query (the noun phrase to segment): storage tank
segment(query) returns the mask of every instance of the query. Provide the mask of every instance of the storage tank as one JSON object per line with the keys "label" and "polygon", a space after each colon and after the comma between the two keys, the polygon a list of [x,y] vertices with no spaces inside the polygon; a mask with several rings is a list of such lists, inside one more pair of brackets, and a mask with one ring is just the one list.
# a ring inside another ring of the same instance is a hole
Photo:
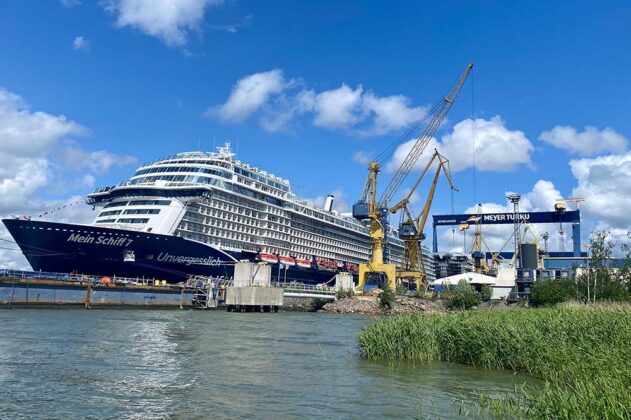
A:
{"label": "storage tank", "polygon": [[521,243],[519,252],[520,260],[520,268],[527,269],[537,269],[538,264],[537,253],[537,245],[534,243]]}

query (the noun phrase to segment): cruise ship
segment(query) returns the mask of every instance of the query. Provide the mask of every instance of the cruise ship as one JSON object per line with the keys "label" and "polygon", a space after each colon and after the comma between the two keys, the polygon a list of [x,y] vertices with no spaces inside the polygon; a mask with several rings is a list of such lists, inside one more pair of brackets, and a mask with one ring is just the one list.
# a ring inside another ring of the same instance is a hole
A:
{"label": "cruise ship", "polygon": [[[316,284],[329,282],[340,271],[358,273],[358,264],[369,259],[370,241],[367,227],[349,214],[339,214],[332,208],[334,196],[328,196],[324,206],[319,208],[297,197],[292,191],[289,181],[237,160],[228,143],[213,152],[184,152],[142,165],[130,179],[115,186],[98,189],[87,196],[87,204],[100,209],[94,221],[86,225],[49,222],[22,217],[2,220],[34,270],[75,273],[133,278],[153,278],[175,283],[183,281],[192,275],[232,278],[236,261],[247,260],[271,264],[273,281]],[[388,241],[389,260],[397,265],[402,262],[403,243],[391,229]],[[425,248],[426,267],[432,267]]]}

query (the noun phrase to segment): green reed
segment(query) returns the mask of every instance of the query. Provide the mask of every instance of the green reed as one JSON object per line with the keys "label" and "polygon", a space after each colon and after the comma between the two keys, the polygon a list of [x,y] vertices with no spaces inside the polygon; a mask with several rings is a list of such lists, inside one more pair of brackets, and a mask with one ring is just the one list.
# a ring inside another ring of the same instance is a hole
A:
{"label": "green reed", "polygon": [[417,314],[379,319],[361,332],[358,338],[359,347],[363,356],[372,359],[396,359],[416,361],[445,361],[461,363],[487,369],[501,368],[530,374],[542,378],[545,384],[540,387],[521,387],[518,392],[496,399],[480,396],[481,405],[498,417],[583,418],[631,418],[631,307],[622,305],[610,304],[594,306],[567,305],[554,308],[481,311],[428,315]]}

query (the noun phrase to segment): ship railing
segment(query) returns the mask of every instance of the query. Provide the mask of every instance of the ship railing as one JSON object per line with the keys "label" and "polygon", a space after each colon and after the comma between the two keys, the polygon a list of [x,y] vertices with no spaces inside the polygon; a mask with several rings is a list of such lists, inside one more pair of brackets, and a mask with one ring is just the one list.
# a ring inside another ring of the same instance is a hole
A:
{"label": "ship railing", "polygon": [[272,284],[276,287],[280,287],[283,288],[285,292],[303,293],[307,293],[309,292],[313,293],[331,295],[335,295],[336,291],[334,287],[320,284],[318,285],[307,284],[296,282],[291,282],[287,283],[283,282],[276,282]]}

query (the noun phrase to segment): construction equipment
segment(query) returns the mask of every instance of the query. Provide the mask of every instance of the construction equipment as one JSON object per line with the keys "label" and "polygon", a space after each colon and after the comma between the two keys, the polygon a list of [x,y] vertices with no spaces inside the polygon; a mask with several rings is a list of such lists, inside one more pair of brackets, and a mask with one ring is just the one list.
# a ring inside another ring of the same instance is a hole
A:
{"label": "construction equipment", "polygon": [[366,283],[381,286],[387,281],[392,291],[396,286],[396,269],[394,264],[390,264],[384,261],[384,249],[387,237],[387,218],[388,204],[415,164],[449,111],[473,66],[470,62],[448,94],[430,113],[431,117],[425,129],[415,143],[392,179],[385,189],[380,200],[377,200],[377,180],[380,169],[379,163],[374,161],[369,164],[368,171],[368,176],[359,201],[353,205],[353,217],[362,220],[368,221],[371,240],[371,260],[364,264],[360,264],[358,289],[363,290]]}
{"label": "construction equipment", "polygon": [[490,270],[484,254],[482,250],[482,245],[485,244],[482,235],[482,229],[480,221],[482,217],[482,204],[478,204],[477,209],[477,214],[468,220],[475,223],[474,237],[471,255],[474,261],[474,268],[475,272],[480,273],[488,274]]}
{"label": "construction equipment", "polygon": [[[442,170],[445,175],[452,190],[458,191],[453,184],[450,172],[449,161],[436,150],[434,150],[434,154],[425,167],[405,198],[388,210],[394,214],[401,210],[401,222],[399,226],[399,238],[404,241],[404,257],[401,270],[396,272],[396,277],[402,279],[415,282],[418,291],[427,287],[427,278],[422,253],[422,242],[425,238],[424,229],[429,213],[434,196],[439,176]],[[436,159],[438,163],[424,207],[415,219],[408,208],[408,206],[411,198],[422,180]]]}
{"label": "construction equipment", "polygon": [[[581,201],[582,202],[586,200],[583,198],[560,198],[562,199],[557,199],[554,205],[554,208],[557,213],[560,214],[564,213],[567,209],[566,203],[571,202],[575,203],[577,211],[579,210]],[[558,231],[560,239],[560,252],[565,252],[565,238],[564,240],[565,233],[563,227],[563,223],[559,220],[559,231]]]}

